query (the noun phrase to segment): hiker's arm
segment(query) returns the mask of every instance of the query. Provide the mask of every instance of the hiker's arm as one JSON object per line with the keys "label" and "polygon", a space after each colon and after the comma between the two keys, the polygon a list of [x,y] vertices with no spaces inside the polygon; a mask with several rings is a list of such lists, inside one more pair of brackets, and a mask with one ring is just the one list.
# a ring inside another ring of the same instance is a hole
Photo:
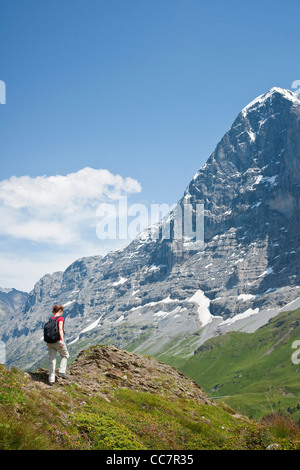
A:
{"label": "hiker's arm", "polygon": [[64,342],[63,326],[63,321],[59,321],[61,322],[58,322],[59,333],[60,335],[61,345],[63,348]]}

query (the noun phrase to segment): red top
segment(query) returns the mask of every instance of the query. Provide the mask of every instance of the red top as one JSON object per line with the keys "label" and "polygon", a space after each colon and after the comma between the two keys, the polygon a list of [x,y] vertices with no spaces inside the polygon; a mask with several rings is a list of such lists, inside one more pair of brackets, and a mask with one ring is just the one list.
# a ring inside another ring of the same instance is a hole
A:
{"label": "red top", "polygon": [[59,322],[63,322],[64,324],[64,318],[62,316],[58,317],[53,316],[52,319],[56,319],[57,321],[57,325],[59,325]]}
{"label": "red top", "polygon": [[62,316],[58,317],[53,316],[52,319],[56,318],[57,319],[57,323],[61,322],[60,321],[64,322],[64,318]]}

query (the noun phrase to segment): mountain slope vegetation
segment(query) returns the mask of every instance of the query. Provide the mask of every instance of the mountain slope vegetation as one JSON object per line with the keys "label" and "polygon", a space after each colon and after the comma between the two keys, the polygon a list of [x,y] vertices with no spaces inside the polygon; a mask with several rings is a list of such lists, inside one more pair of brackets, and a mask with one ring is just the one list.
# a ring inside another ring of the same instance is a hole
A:
{"label": "mountain slope vegetation", "polygon": [[299,430],[285,427],[284,436],[279,436],[273,425],[254,421],[236,413],[226,405],[219,405],[208,399],[200,387],[175,369],[150,358],[140,356],[108,346],[99,345],[81,353],[70,370],[68,380],[58,379],[52,388],[47,383],[47,371],[42,369],[30,374],[15,368],[10,370],[0,365],[0,450],[49,449],[151,450],[208,449],[263,449],[270,448],[295,449],[300,448]]}
{"label": "mountain slope vegetation", "polygon": [[[295,311],[282,313],[271,319],[268,323],[252,333],[232,332],[210,339],[200,346],[193,356],[181,367],[182,371],[200,384],[210,397],[221,397],[227,404],[251,417],[259,418],[271,412],[287,412],[296,421],[300,421],[300,367],[297,357],[296,341],[300,341],[300,308]],[[291,360],[294,353],[296,360]]]}

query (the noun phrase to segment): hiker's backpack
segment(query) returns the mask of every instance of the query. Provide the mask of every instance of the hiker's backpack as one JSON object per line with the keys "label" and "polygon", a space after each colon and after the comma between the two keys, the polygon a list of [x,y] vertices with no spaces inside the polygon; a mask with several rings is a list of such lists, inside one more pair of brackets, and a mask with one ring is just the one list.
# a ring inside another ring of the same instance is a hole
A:
{"label": "hiker's backpack", "polygon": [[44,341],[48,343],[54,343],[60,340],[60,336],[58,327],[57,320],[56,318],[51,318],[45,323],[44,328]]}

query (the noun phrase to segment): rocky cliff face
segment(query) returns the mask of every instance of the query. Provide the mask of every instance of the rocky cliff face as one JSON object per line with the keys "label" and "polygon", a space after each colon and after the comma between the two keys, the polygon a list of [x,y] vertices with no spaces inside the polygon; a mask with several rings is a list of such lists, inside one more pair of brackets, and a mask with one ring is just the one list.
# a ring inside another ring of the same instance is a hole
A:
{"label": "rocky cliff face", "polygon": [[4,332],[4,325],[8,325],[11,321],[14,323],[15,319],[19,312],[21,312],[28,297],[28,293],[16,290],[17,289],[0,288],[0,310],[1,332],[2,340],[6,339]]}
{"label": "rocky cliff face", "polygon": [[[190,240],[174,238],[168,239],[152,239],[150,229],[143,232],[124,249],[112,252],[104,257],[96,256],[75,261],[66,271],[44,276],[30,293],[23,311],[15,317],[14,328],[4,323],[3,329],[7,346],[8,362],[25,367],[32,367],[46,353],[42,337],[42,326],[55,302],[65,304],[66,328],[70,349],[76,351],[98,342],[107,343],[123,348],[167,358],[179,358],[191,354],[206,338],[230,328],[256,328],[285,306],[299,298],[299,258],[300,134],[300,97],[290,91],[274,88],[259,97],[243,109],[208,160],[191,181],[176,208],[190,206],[195,214],[197,204],[204,204],[204,246],[191,245]],[[175,219],[176,209],[160,223],[160,230]]]}

